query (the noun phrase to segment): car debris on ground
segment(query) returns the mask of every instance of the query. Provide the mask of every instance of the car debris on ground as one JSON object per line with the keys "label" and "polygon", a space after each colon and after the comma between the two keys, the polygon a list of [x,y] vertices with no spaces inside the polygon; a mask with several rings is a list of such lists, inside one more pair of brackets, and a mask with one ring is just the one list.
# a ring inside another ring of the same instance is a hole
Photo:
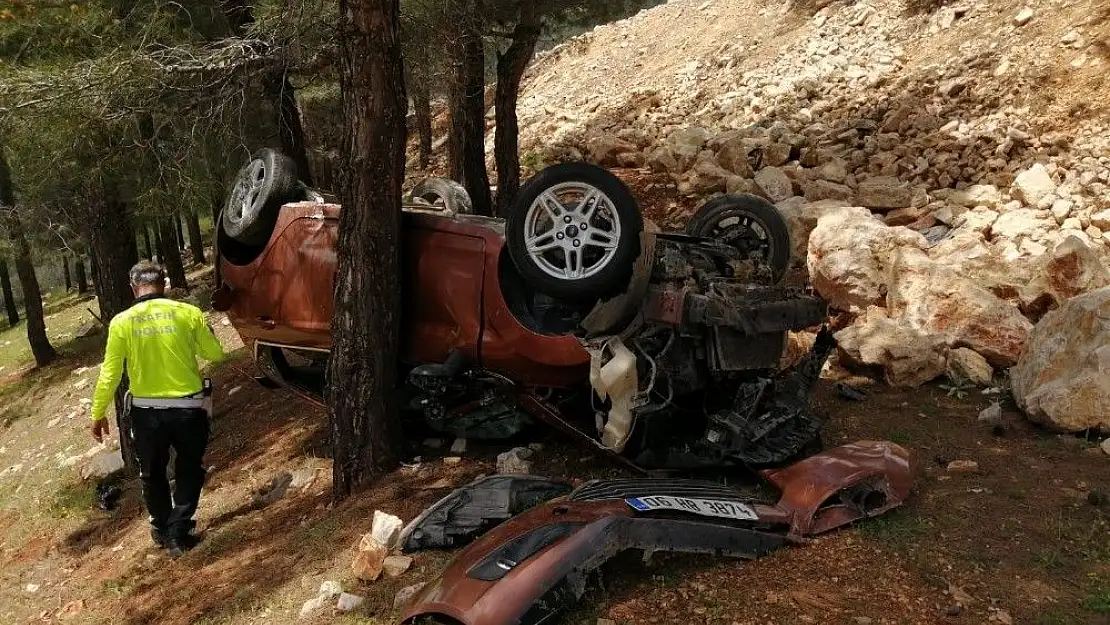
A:
{"label": "car debris on ground", "polygon": [[506,507],[474,506],[457,518],[452,512],[465,509],[475,495],[486,498],[499,493],[503,503],[525,480],[554,487],[560,483],[533,476],[496,476],[479,480],[436,503],[406,527],[402,541],[418,536],[434,538],[413,548],[443,548],[436,536],[472,536],[484,509],[490,512],[486,522],[495,526],[464,549],[438,577],[416,592],[402,613],[404,623],[429,614],[445,615],[467,625],[538,624],[571,605],[585,592],[587,575],[620,552],[630,549],[703,553],[751,559],[855,521],[880,515],[903,503],[913,483],[913,470],[909,452],[893,443],[864,441],[831,449],[782,468],[764,470],[759,474],[781,493],[777,500],[710,481],[664,478],[628,478],[591,481],[505,520]]}

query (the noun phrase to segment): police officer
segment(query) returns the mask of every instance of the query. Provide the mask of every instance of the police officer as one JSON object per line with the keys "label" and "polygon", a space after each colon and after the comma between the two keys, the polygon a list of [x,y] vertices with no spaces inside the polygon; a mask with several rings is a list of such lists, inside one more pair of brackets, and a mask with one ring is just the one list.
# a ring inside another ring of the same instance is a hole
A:
{"label": "police officer", "polygon": [[[195,514],[206,472],[201,463],[209,437],[209,423],[205,405],[206,384],[198,368],[197,355],[215,363],[226,358],[222,347],[208,326],[200,308],[164,297],[165,272],[158,264],[143,260],[130,270],[131,286],[136,299],[131,307],[111,319],[104,359],[93,398],[91,432],[98,442],[111,431],[105,413],[115,394],[125,366],[130,383],[131,438],[138,460],[144,498],[152,527],[151,534],[156,544],[167,549],[171,557],[177,557],[197,544],[198,538],[193,534]],[[176,452],[174,493],[171,500],[167,471],[171,446]]]}

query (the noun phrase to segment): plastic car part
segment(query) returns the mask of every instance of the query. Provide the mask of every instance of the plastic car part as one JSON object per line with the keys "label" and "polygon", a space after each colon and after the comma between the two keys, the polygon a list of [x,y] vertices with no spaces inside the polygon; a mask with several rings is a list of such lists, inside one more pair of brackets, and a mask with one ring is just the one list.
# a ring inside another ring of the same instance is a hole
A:
{"label": "plastic car part", "polygon": [[581,163],[554,165],[543,170],[524,185],[510,210],[506,223],[506,244],[514,262],[523,277],[541,291],[553,297],[573,301],[589,301],[612,296],[625,290],[636,259],[639,254],[643,220],[637,203],[625,185],[605,169]]}
{"label": "plastic car part", "polygon": [[409,552],[427,549],[439,549],[456,547],[468,543],[485,530],[539,504],[571,492],[572,488],[568,483],[532,476],[508,476],[498,475],[478,479],[472,483],[454,491],[427,509],[402,530],[400,541],[403,551]]}
{"label": "plastic car part", "polygon": [[269,239],[273,231],[279,209],[283,204],[304,194],[304,190],[299,186],[295,163],[289,158],[270,148],[265,148],[255,153],[250,162],[238,172],[222,214],[221,226],[230,238],[247,245],[262,245]]}
{"label": "plastic car part", "polygon": [[[751,559],[855,521],[877,516],[901,504],[911,491],[913,473],[908,452],[891,442],[858,442],[819,454],[778,471],[761,473],[781,493],[776,503],[713,482],[646,478],[594,481],[581,486],[567,497],[541,505],[499,525],[458,554],[438,578],[425,586],[402,612],[402,622],[415,623],[425,615],[439,615],[466,625],[536,625],[584,595],[588,575],[616,554],[629,549],[699,553]],[[645,498],[671,501],[669,506],[643,506]]]}
{"label": "plastic car part", "polygon": [[614,336],[599,344],[584,343],[591,356],[590,384],[600,399],[610,401],[610,408],[600,433],[603,446],[617,452],[621,452],[628,441],[635,423],[633,412],[639,389],[639,382],[636,357],[623,342],[619,336]]}
{"label": "plastic car part", "polygon": [[789,267],[791,251],[790,232],[785,220],[773,204],[762,198],[748,194],[724,195],[711,200],[697,210],[687,227],[687,234],[714,239],[737,248],[745,259],[759,260],[771,266],[776,283],[783,279]]}

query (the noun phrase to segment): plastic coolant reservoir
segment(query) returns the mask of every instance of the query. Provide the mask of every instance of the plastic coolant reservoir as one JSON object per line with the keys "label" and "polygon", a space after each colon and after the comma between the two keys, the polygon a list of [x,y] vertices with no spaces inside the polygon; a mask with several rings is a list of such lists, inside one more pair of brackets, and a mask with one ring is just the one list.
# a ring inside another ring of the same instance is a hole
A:
{"label": "plastic coolant reservoir", "polygon": [[631,433],[634,422],[632,409],[634,397],[639,387],[635,355],[627,348],[619,337],[611,337],[600,346],[588,348],[591,358],[590,382],[600,399],[611,399],[611,408],[601,430],[601,442],[605,447],[615,451],[622,451]]}

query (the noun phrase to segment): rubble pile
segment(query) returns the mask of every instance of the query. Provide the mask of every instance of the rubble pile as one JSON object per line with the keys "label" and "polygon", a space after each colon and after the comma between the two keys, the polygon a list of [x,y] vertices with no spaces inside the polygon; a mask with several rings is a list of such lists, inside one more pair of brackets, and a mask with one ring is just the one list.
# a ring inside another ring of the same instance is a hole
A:
{"label": "rubble pile", "polygon": [[[1070,298],[1110,285],[1110,136],[1104,119],[1077,114],[1088,94],[1050,104],[1033,96],[1045,93],[1047,76],[1061,74],[1076,80],[1105,73],[1105,60],[1094,52],[1102,28],[1079,9],[1060,3],[1021,12],[1021,19],[986,0],[954,2],[932,13],[912,13],[900,2],[828,3],[799,26],[783,27],[789,3],[678,0],[571,40],[537,60],[521,99],[522,149],[547,162],[581,157],[607,167],[643,167],[669,176],[680,194],[700,198],[723,192],[755,193],[777,204],[792,232],[795,266],[804,266],[817,290],[851,320],[837,335],[845,362],[874,368],[893,385],[915,386],[945,374],[985,386],[994,372],[1017,364],[1036,322]],[[741,16],[751,36],[712,37],[718,21],[735,26]],[[659,59],[662,35],[682,53]],[[570,75],[590,89],[567,89]]]}

